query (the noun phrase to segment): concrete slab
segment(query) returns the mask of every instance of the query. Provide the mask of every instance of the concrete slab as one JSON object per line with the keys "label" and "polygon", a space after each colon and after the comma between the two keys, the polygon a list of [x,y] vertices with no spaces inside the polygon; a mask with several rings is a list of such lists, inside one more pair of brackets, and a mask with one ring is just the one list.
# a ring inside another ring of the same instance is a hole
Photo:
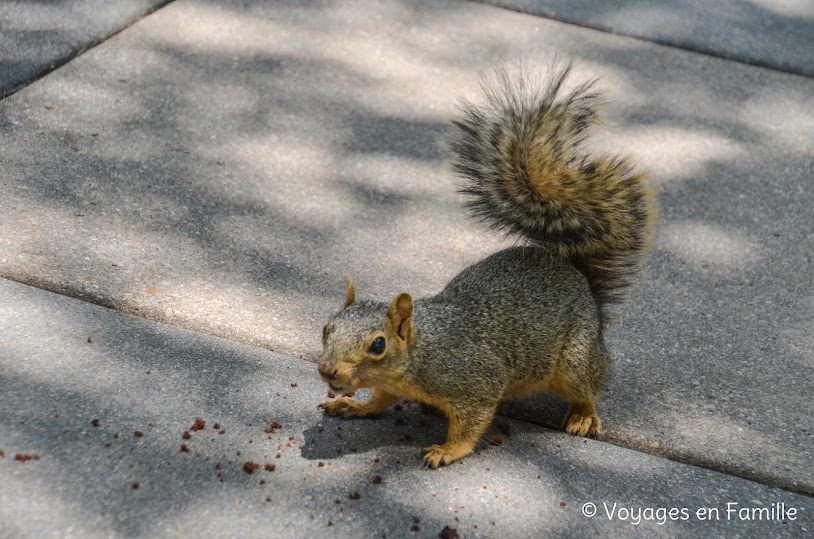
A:
{"label": "concrete slab", "polygon": [[[811,176],[814,169],[814,81],[472,3],[347,3],[318,8],[298,2],[213,2],[176,1],[0,104],[0,208],[0,275],[77,296],[127,312],[314,360],[323,319],[342,303],[346,276],[355,277],[359,296],[386,299],[405,289],[418,296],[436,293],[458,270],[506,244],[467,219],[434,139],[453,111],[452,97],[472,90],[480,71],[493,62],[525,54],[547,60],[559,49],[574,53],[583,76],[600,76],[611,100],[609,126],[596,141],[599,146],[632,151],[661,188],[662,218],[646,273],[608,338],[617,363],[600,406],[608,441],[813,494],[814,380],[814,291]],[[519,415],[556,423],[559,418],[538,402],[512,409]]]}
{"label": "concrete slab", "polygon": [[814,4],[808,0],[787,0],[780,2],[765,0],[721,0],[714,2],[699,0],[666,1],[660,0],[612,0],[599,3],[590,0],[484,0],[488,3],[591,28],[602,30],[747,63],[814,77]]}
{"label": "concrete slab", "polygon": [[112,2],[104,0],[64,0],[45,2],[33,2],[25,0],[8,0],[0,3],[0,99],[22,86],[65,63],[77,55],[100,42],[171,0],[128,0]]}
{"label": "concrete slab", "polygon": [[[435,472],[421,467],[419,448],[443,438],[445,420],[407,404],[376,419],[348,421],[325,417],[316,407],[326,393],[312,365],[298,359],[160,324],[0,279],[0,450],[0,527],[5,537],[168,537],[436,537],[448,525],[462,537],[590,537],[807,536],[814,527],[813,499],[737,478],[517,422],[487,433],[488,440],[501,436],[502,446],[483,443],[475,456]],[[598,512],[590,519],[581,512],[591,502]],[[206,422],[199,431],[190,429],[199,417]],[[247,461],[260,466],[250,474],[245,471]],[[39,457],[23,462],[14,457],[22,454]],[[715,507],[718,516],[697,511]],[[763,520],[744,520],[760,513]]]}

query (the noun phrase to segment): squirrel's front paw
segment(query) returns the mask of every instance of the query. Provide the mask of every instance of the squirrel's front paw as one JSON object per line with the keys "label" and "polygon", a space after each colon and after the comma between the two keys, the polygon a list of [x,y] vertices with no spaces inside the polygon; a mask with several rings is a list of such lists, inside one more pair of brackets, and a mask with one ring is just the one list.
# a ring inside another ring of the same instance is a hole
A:
{"label": "squirrel's front paw", "polygon": [[448,442],[441,445],[433,445],[424,449],[425,453],[424,458],[425,465],[433,469],[437,469],[441,465],[447,465],[457,460],[470,453],[473,448],[461,443],[454,443]]}
{"label": "squirrel's front paw", "polygon": [[344,418],[367,415],[370,413],[365,401],[361,401],[347,396],[340,396],[326,401],[319,406],[324,409],[328,414],[333,416],[341,414]]}

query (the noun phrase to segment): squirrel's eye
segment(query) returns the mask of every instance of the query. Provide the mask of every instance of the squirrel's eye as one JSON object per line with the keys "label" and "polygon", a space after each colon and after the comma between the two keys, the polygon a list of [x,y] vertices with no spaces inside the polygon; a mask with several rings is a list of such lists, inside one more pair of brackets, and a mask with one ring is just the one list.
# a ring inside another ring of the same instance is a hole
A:
{"label": "squirrel's eye", "polygon": [[383,353],[385,349],[386,345],[385,338],[381,336],[379,336],[372,342],[367,352],[374,355],[378,355]]}

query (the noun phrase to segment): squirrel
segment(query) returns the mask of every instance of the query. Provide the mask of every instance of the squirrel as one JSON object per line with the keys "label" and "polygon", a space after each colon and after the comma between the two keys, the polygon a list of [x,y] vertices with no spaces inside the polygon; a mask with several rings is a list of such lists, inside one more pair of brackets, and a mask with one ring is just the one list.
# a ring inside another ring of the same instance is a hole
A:
{"label": "squirrel", "polygon": [[[491,423],[502,398],[521,398],[545,390],[561,395],[569,404],[562,426],[569,434],[595,437],[602,427],[595,408],[610,361],[603,339],[603,329],[609,321],[608,305],[621,301],[620,290],[628,286],[649,243],[654,213],[645,172],[636,170],[628,157],[595,154],[583,146],[590,129],[597,123],[602,96],[593,80],[566,91],[571,63],[551,69],[547,83],[539,81],[523,67],[515,71],[500,66],[480,83],[486,103],[459,102],[460,118],[453,120],[444,137],[453,169],[463,180],[461,191],[472,214],[494,228],[524,240],[522,244],[502,250],[463,270],[436,296],[414,300],[409,293],[401,293],[389,303],[356,299],[355,284],[349,278],[344,307],[324,325],[318,372],[333,391],[342,394],[319,405],[329,414],[348,417],[374,415],[405,397],[437,408],[449,418],[447,442],[424,448],[424,464],[432,468],[451,463],[471,453]],[[358,388],[370,388],[369,397],[363,401],[352,396]]]}

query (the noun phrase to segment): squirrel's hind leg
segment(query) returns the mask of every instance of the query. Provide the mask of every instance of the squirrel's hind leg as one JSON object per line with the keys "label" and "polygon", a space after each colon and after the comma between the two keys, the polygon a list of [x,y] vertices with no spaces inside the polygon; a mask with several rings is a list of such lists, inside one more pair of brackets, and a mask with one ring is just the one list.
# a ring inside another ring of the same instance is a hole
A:
{"label": "squirrel's hind leg", "polygon": [[600,394],[609,359],[600,340],[596,339],[587,347],[584,342],[575,342],[570,346],[564,348],[552,372],[547,378],[547,388],[561,395],[568,401],[569,407],[562,426],[568,434],[574,435],[594,437],[601,431],[601,422],[595,411],[595,403]]}

